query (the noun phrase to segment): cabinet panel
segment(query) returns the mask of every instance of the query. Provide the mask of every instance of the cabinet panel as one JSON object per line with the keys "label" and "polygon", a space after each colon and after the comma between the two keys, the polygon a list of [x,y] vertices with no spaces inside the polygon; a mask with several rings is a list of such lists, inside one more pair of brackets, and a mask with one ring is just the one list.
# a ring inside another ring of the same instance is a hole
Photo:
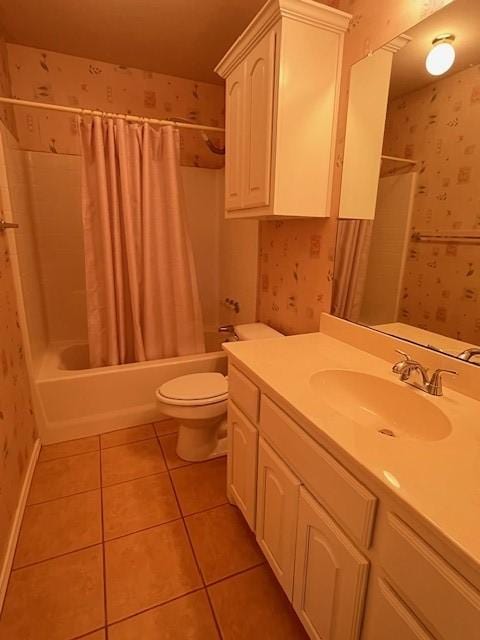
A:
{"label": "cabinet panel", "polygon": [[242,138],[244,123],[244,82],[245,64],[241,64],[227,79],[226,86],[226,146],[225,169],[225,202],[227,210],[241,208],[242,172],[243,143]]}
{"label": "cabinet panel", "polygon": [[474,638],[480,628],[480,593],[444,560],[440,555],[421,538],[405,523],[394,514],[389,513],[386,523],[378,532],[378,543],[379,555],[382,566],[397,591],[433,634],[447,640],[454,640],[461,638]]}
{"label": "cabinet panel", "polygon": [[228,433],[229,443],[228,466],[228,478],[229,488],[236,504],[242,512],[250,527],[254,530],[255,526],[256,491],[257,463],[258,433],[256,429],[234,404],[229,400],[228,413]]}
{"label": "cabinet panel", "polygon": [[315,640],[353,640],[359,637],[368,573],[368,561],[362,556],[325,511],[303,487],[300,491],[295,569],[294,597],[293,601],[295,609],[311,638]]}
{"label": "cabinet panel", "polygon": [[264,37],[247,56],[245,63],[245,126],[244,135],[245,139],[243,169],[244,180],[243,187],[243,207],[265,206],[270,202],[270,179],[272,156],[272,130],[275,63],[275,33],[271,32]]}
{"label": "cabinet panel", "polygon": [[258,421],[260,394],[256,385],[249,380],[241,371],[232,365],[230,365],[228,375],[229,396],[254,424]]}
{"label": "cabinet panel", "polygon": [[264,440],[260,438],[259,445],[257,508],[257,540],[279,581],[289,598],[292,599],[298,502],[298,497],[300,482]]}
{"label": "cabinet panel", "polygon": [[369,603],[365,626],[362,636],[363,640],[419,640],[434,640],[416,618],[402,602],[385,580],[380,579],[372,585],[372,592],[369,596]]}

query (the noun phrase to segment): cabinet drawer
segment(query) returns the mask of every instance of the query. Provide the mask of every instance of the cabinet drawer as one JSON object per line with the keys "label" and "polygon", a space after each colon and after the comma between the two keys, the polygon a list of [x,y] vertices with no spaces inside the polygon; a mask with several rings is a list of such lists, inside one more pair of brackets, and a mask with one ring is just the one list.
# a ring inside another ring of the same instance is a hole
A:
{"label": "cabinet drawer", "polygon": [[258,420],[259,406],[259,399],[260,395],[257,387],[241,372],[235,367],[230,364],[228,378],[229,396],[251,421],[256,424]]}
{"label": "cabinet drawer", "polygon": [[363,640],[419,640],[434,640],[388,584],[384,579],[378,579],[371,587],[371,592],[363,636]]}
{"label": "cabinet drawer", "polygon": [[390,513],[385,524],[379,532],[378,542],[381,564],[397,590],[413,610],[417,612],[426,626],[432,630],[433,634],[445,640],[472,639],[480,635],[480,594],[435,551],[407,525],[395,515]]}
{"label": "cabinet drawer", "polygon": [[317,498],[349,533],[364,546],[368,548],[370,543],[377,499],[323,448],[319,445],[277,406],[262,394],[260,424],[260,431],[273,446],[281,456],[295,470]]}

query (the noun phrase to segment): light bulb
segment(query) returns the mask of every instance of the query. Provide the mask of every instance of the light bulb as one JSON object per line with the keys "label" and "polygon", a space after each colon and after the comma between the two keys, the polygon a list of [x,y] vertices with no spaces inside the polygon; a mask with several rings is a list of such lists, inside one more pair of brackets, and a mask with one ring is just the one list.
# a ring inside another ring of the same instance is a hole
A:
{"label": "light bulb", "polygon": [[451,42],[453,36],[448,36],[443,38],[436,38],[433,42],[433,46],[426,58],[426,68],[429,73],[434,76],[439,76],[447,72],[452,66],[455,60],[455,50]]}

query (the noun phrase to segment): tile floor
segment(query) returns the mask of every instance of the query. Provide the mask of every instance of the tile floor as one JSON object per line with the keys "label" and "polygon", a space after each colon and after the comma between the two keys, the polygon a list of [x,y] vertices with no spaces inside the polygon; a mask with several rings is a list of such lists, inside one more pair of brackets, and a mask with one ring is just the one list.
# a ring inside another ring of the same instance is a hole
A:
{"label": "tile floor", "polygon": [[42,448],[32,483],[0,623],[0,640],[194,640],[304,640],[306,636],[286,598],[265,563],[254,538],[236,509],[227,503],[225,492],[225,458],[191,465],[175,456],[176,427],[173,420],[158,422]]}

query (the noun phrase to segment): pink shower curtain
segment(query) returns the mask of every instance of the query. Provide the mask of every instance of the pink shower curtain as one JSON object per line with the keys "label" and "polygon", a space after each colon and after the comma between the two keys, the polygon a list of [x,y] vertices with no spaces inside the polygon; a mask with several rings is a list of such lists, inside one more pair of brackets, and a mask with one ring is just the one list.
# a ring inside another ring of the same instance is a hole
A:
{"label": "pink shower curtain", "polygon": [[204,352],[203,326],[193,256],[185,220],[183,193],[179,171],[179,131],[169,126],[155,130],[150,126],[127,123],[124,119],[95,119],[80,122],[83,157],[82,203],[85,249],[87,305],[90,363],[92,367],[120,364]]}
{"label": "pink shower curtain", "polygon": [[332,304],[332,313],[339,317],[358,322],[360,317],[366,281],[369,253],[373,226],[373,222],[369,220],[352,220],[338,220],[335,262],[335,274]]}

